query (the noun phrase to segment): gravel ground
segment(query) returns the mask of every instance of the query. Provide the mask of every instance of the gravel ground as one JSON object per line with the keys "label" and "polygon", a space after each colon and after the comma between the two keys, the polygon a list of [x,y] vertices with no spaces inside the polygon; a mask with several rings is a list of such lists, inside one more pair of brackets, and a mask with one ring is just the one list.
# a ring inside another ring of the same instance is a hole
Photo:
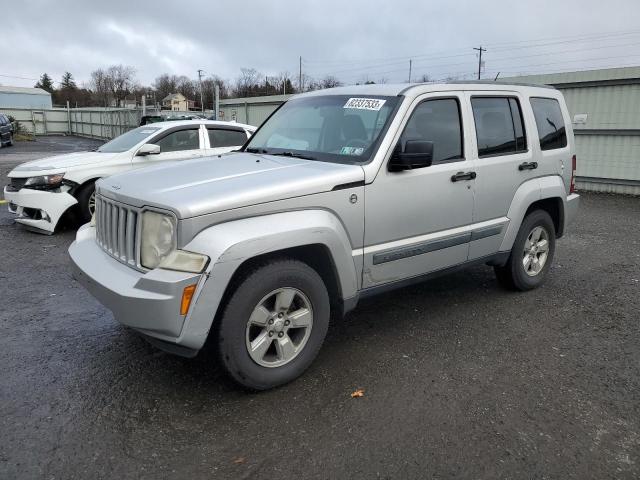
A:
{"label": "gravel ground", "polygon": [[[371,299],[331,329],[320,356],[301,379],[276,390],[258,394],[242,393],[223,377],[208,349],[190,361],[162,353],[114,321],[111,314],[73,281],[66,251],[74,235],[71,230],[50,237],[29,233],[14,225],[4,209],[0,214],[0,290],[4,308],[0,312],[0,478],[82,479],[87,478],[263,478],[639,478],[640,470],[640,198],[605,195],[584,195],[579,218],[572,231],[559,242],[549,282],[529,293],[507,293],[498,287],[490,268],[480,267]],[[350,393],[364,388],[364,397],[352,399]]]}

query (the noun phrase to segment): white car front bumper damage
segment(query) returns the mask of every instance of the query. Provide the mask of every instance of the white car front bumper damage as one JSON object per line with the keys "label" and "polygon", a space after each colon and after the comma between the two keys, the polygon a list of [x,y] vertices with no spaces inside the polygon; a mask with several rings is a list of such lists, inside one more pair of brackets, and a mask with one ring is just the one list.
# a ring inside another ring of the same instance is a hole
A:
{"label": "white car front bumper damage", "polygon": [[70,194],[66,192],[56,191],[47,191],[23,188],[18,191],[14,191],[5,186],[4,193],[4,197],[8,202],[9,212],[17,215],[15,221],[33,230],[41,233],[52,234],[55,230],[57,224],[64,213],[72,206],[77,204],[77,200]]}

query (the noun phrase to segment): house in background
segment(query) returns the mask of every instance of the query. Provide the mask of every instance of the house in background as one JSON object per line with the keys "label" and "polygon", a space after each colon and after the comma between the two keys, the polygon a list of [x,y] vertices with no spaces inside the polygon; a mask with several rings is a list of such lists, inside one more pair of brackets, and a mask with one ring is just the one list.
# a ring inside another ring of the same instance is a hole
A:
{"label": "house in background", "polygon": [[191,109],[195,108],[195,101],[189,100],[183,95],[179,93],[174,93],[168,95],[162,99],[162,108],[166,110],[179,111],[187,111]]}
{"label": "house in background", "polygon": [[38,88],[4,86],[0,85],[0,108],[13,108],[36,109],[52,109],[52,98],[50,93],[42,89]]}

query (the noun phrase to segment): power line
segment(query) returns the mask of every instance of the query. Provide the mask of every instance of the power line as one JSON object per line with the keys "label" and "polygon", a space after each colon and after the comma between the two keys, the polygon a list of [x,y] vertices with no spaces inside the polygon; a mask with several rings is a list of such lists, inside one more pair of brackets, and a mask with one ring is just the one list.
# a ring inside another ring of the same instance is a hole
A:
{"label": "power line", "polygon": [[[619,36],[640,34],[640,30],[631,30],[627,31],[611,32],[586,35],[551,37],[541,39],[514,41],[516,42],[490,43],[486,45],[496,51],[501,51],[514,50],[524,48],[535,48],[541,46],[581,42],[602,39],[602,38]],[[415,59],[425,57],[430,57],[431,59],[450,58],[458,56],[468,56],[468,53],[452,54],[455,52],[461,52],[473,47],[466,47],[464,48],[437,52],[391,57],[370,58],[365,60],[305,60],[305,64],[311,65],[316,64],[351,65],[359,63],[378,62],[384,62],[392,60],[401,60],[405,62],[410,58]],[[529,45],[520,45],[520,44],[554,39],[559,41],[548,42]],[[453,53],[450,55],[433,57],[433,55],[446,54],[444,53]],[[511,48],[506,48],[506,46],[514,46]],[[494,49],[493,47],[499,47]]]}

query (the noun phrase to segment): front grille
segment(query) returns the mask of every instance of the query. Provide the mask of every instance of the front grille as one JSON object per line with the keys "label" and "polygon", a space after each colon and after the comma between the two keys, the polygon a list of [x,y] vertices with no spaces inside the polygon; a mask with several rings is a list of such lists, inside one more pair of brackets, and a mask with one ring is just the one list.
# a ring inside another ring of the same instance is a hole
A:
{"label": "front grille", "polygon": [[139,211],[134,208],[105,198],[101,196],[96,196],[95,221],[96,225],[96,241],[101,248],[110,255],[122,262],[139,269],[138,259],[137,236]]}
{"label": "front grille", "polygon": [[11,181],[9,185],[7,185],[9,191],[17,192],[18,191],[23,187],[27,180],[27,178],[10,178],[10,182]]}

